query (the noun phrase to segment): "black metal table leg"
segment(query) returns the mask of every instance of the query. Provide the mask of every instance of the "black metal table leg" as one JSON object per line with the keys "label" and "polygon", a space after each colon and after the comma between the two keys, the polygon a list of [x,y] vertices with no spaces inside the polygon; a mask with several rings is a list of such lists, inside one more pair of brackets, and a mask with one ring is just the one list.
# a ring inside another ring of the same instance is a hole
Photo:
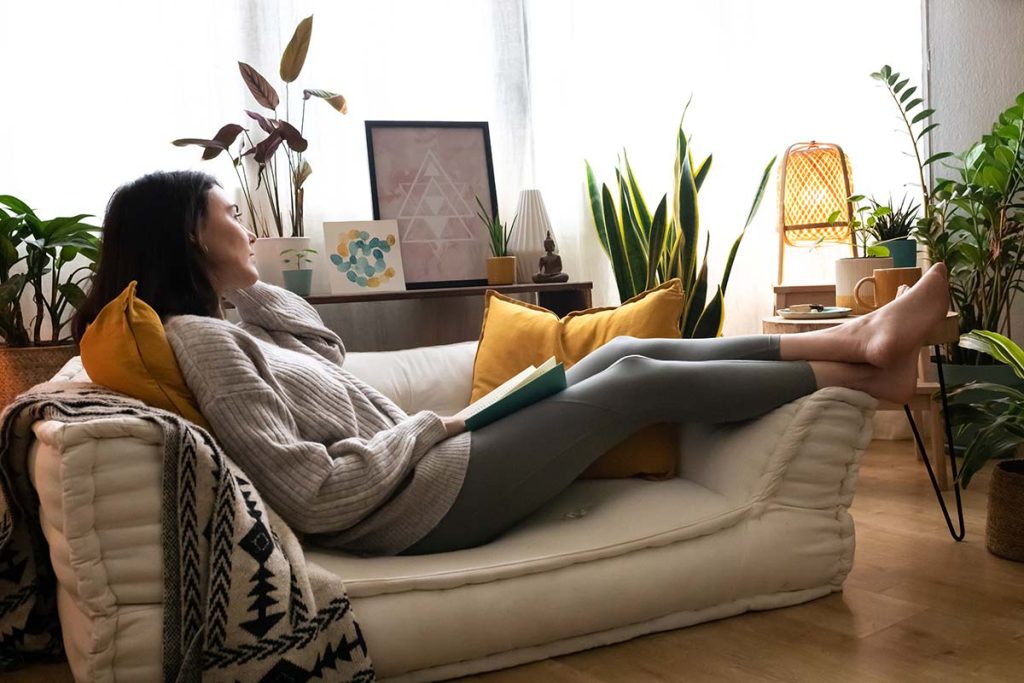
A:
{"label": "black metal table leg", "polygon": [[957,469],[955,452],[943,371],[940,345],[935,345],[934,350],[939,383],[939,389],[942,405],[945,437],[949,455],[953,480],[953,487],[959,523],[959,531],[955,530],[945,501],[931,465],[927,452],[909,406],[905,404],[904,409],[922,459],[924,463],[941,510],[945,519],[950,534],[955,541],[962,541],[965,535],[965,527],[960,487],[957,478],[958,474]]}

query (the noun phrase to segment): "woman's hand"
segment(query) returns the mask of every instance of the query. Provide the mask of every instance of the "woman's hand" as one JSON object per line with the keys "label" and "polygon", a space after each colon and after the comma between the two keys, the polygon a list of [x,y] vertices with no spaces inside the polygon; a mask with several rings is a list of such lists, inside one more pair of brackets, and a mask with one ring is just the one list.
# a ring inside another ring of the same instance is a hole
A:
{"label": "woman's hand", "polygon": [[465,431],[466,431],[465,421],[454,417],[443,417],[441,418],[446,430],[446,438],[450,438]]}

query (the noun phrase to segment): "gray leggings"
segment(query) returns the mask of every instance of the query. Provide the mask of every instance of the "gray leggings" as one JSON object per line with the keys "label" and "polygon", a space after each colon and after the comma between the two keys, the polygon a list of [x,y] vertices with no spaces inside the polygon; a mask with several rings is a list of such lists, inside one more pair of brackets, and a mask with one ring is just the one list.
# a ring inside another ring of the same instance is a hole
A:
{"label": "gray leggings", "polygon": [[750,336],[692,340],[616,338],[594,351],[567,371],[567,389],[472,433],[470,459],[463,486],[449,511],[426,536],[399,554],[406,555],[436,553],[478,546],[494,539],[566,488],[596,459],[636,430],[657,422],[725,423],[753,418],[816,390],[816,382],[809,363],[801,361],[780,361],[778,336]]}

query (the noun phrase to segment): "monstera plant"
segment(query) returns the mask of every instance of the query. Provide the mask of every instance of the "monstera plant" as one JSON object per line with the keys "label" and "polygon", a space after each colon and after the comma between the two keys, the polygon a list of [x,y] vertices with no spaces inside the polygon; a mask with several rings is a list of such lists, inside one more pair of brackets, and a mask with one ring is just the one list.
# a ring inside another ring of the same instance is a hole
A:
{"label": "monstera plant", "polygon": [[684,312],[680,322],[682,336],[686,338],[719,336],[724,320],[724,297],[739,246],[761,203],[775,158],[766,165],[745,223],[730,250],[720,284],[711,289],[708,282],[708,250],[710,237],[705,239],[703,257],[699,259],[700,233],[698,193],[711,167],[711,154],[695,167],[689,141],[681,122],[677,135],[674,171],[673,195],[670,206],[667,193],[663,194],[652,215],[642,194],[627,155],[623,154],[621,166],[616,168],[616,184],[614,190],[604,183],[599,187],[590,164],[586,163],[587,184],[593,218],[602,246],[612,265],[620,297],[624,301],[671,278],[681,278],[685,299]]}

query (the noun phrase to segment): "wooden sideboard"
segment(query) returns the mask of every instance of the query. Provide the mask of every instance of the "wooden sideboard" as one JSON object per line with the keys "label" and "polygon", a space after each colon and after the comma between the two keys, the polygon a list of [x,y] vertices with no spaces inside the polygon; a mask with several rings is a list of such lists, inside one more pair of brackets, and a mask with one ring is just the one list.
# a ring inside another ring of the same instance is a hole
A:
{"label": "wooden sideboard", "polygon": [[491,290],[550,309],[561,317],[572,311],[592,307],[592,282],[567,282],[562,283],[440,288],[306,297],[318,310],[326,325],[340,335],[349,351],[386,351],[474,340],[479,337],[483,316],[484,294]]}

